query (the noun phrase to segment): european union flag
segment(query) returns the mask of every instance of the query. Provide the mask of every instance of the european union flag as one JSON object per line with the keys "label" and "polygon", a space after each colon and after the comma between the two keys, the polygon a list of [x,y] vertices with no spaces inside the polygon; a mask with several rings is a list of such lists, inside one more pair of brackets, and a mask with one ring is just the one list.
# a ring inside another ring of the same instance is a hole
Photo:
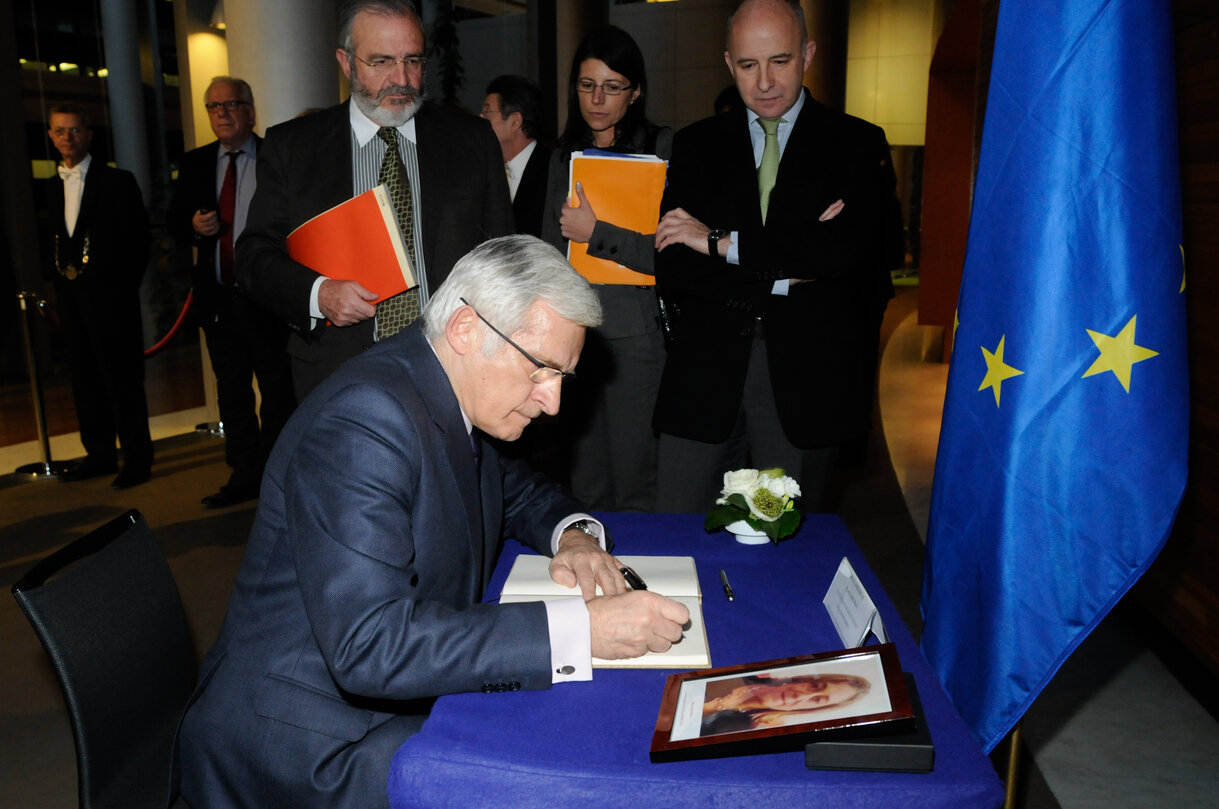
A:
{"label": "european union flag", "polygon": [[1186,483],[1188,399],[1183,264],[1171,3],[1140,0],[1043,0],[1001,4],[976,188],[933,489],[922,602],[925,625],[922,647],[957,708],[988,752],[1016,723],[1067,657],[1150,565],[1170,532]]}

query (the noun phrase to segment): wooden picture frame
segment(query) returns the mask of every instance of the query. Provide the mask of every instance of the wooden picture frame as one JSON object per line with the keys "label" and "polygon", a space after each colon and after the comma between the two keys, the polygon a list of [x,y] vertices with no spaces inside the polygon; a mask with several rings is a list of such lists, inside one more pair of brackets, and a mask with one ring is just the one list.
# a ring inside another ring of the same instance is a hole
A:
{"label": "wooden picture frame", "polygon": [[667,678],[650,750],[650,759],[660,761],[740,755],[802,749],[807,742],[829,738],[849,738],[911,730],[915,718],[895,648],[892,643],[831,652],[673,674]]}

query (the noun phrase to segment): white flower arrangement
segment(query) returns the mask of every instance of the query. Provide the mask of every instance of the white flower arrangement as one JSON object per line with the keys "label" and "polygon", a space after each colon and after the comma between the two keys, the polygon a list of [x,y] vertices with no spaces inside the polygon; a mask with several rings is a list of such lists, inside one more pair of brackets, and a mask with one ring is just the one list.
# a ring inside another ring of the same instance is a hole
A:
{"label": "white flower arrangement", "polygon": [[793,500],[801,495],[800,486],[779,467],[764,470],[742,469],[726,472],[720,498],[716,500],[717,506],[707,515],[704,529],[711,531],[741,520],[765,534],[776,543],[796,532],[802,518]]}

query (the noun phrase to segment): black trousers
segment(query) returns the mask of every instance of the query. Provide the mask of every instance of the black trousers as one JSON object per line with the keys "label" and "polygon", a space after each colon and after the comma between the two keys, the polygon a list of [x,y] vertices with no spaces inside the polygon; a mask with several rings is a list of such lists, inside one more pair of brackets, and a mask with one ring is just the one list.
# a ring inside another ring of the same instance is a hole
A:
{"label": "black trousers", "polygon": [[[253,489],[258,486],[264,464],[279,434],[296,405],[286,344],[288,331],[264,309],[240,293],[220,290],[214,312],[202,324],[217,385],[219,412],[224,427],[226,463],[233,469],[230,485]],[[262,400],[257,410],[253,383],[256,377]]]}
{"label": "black trousers", "polygon": [[74,280],[56,279],[57,310],[67,351],[74,401],[82,444],[88,455],[105,464],[114,463],[117,457],[115,444],[116,436],[123,451],[125,467],[134,469],[149,468],[153,457],[144,384],[143,332],[138,288],[117,288],[86,275]]}

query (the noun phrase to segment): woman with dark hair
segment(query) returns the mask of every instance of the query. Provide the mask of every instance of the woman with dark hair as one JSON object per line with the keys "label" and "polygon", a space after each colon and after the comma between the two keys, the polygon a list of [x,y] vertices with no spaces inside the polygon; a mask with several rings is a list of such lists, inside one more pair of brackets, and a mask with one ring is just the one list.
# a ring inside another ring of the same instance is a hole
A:
{"label": "woman with dark hair", "polygon": [[[565,393],[562,419],[568,442],[572,495],[598,511],[651,511],[655,509],[657,442],[651,423],[663,362],[664,347],[654,286],[596,284],[604,312],[604,325],[588,331],[579,369],[578,389]],[[596,149],[624,154],[653,154],[667,161],[671,151],[673,130],[651,124],[645,114],[647,83],[643,55],[629,33],[611,25],[590,33],[574,54],[569,81],[567,122],[551,161],[541,237],[565,253],[570,241],[587,243],[590,256],[609,259],[643,274],[654,275],[654,234],[639,233],[597,218],[595,206],[596,189],[575,188],[578,206],[568,201],[570,156],[574,150]]]}

